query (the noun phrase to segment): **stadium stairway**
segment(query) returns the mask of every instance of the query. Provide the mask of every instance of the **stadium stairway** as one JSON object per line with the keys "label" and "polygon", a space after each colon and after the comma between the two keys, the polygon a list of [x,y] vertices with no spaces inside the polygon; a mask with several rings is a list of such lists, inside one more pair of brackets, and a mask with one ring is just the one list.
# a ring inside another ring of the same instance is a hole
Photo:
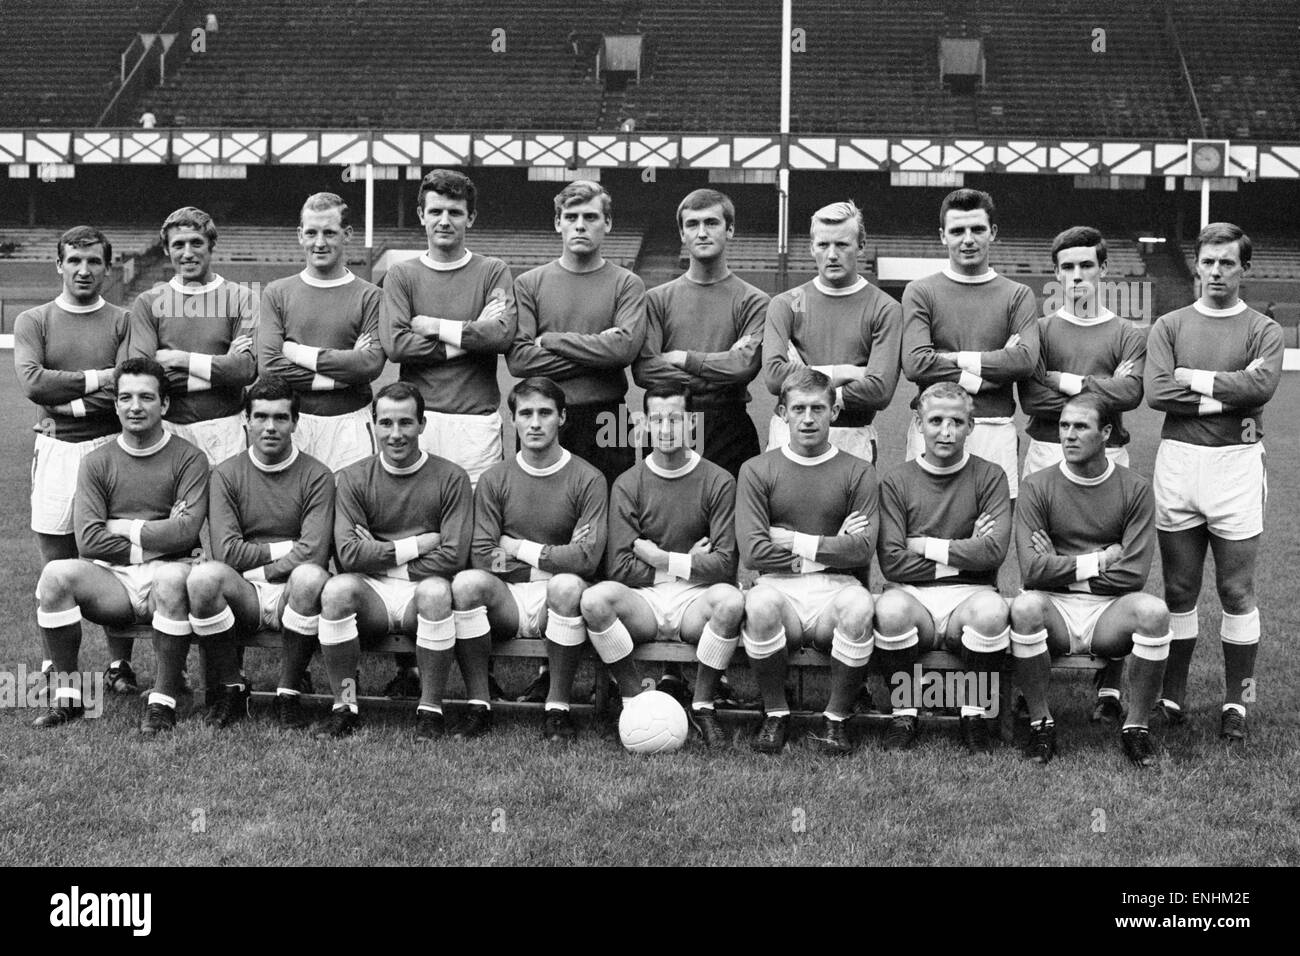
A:
{"label": "stadium stairway", "polygon": [[1154,310],[1153,319],[1167,312],[1185,305],[1193,299],[1193,283],[1177,246],[1169,243],[1159,245],[1159,251],[1143,256],[1147,270],[1146,279],[1154,283]]}

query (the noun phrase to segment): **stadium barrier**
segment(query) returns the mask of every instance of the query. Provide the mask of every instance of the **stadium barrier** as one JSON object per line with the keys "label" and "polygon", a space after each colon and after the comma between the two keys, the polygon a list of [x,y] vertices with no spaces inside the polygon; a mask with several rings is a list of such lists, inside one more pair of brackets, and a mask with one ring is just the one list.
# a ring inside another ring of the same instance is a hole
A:
{"label": "stadium barrier", "polygon": [[[696,663],[695,646],[680,642],[653,642],[636,645],[632,657],[639,662],[678,663]],[[809,647],[789,653],[789,665],[797,682],[795,717],[811,717],[813,712],[797,709],[802,705],[804,671],[809,668],[830,668],[830,655]],[[504,658],[546,660],[546,640],[517,638],[493,643],[493,659]],[[609,681],[605,679],[604,668],[588,642],[587,658],[596,668],[595,692],[591,705],[572,704],[574,712],[604,713],[608,706]],[[416,648],[414,637],[391,633],[382,638],[362,642],[362,653],[415,654]],[[1013,682],[1010,678],[1011,659],[1008,654],[1004,676],[999,682],[998,718],[1004,739],[1011,739]],[[1087,655],[1063,655],[1052,660],[1053,673],[1096,673],[1106,666],[1107,660]],[[918,663],[923,673],[947,673],[965,670],[959,657],[946,651],[931,651],[920,656]],[[242,646],[279,651],[283,646],[279,631],[260,630],[254,633],[241,633]],[[152,639],[152,627],[141,624],[123,628],[104,628],[111,635],[138,640]],[[407,706],[411,699],[359,696],[358,702],[368,707]],[[542,711],[544,704],[494,700],[491,707],[505,711]],[[762,717],[760,710],[725,708],[717,711],[720,719],[742,720]],[[882,723],[891,719],[888,713],[855,714],[853,723]],[[923,720],[955,720],[956,716],[929,711],[922,707]],[[329,704],[333,697],[323,694],[303,694],[304,702]],[[274,700],[275,691],[253,691],[253,699],[261,704]],[[743,648],[739,648],[732,666],[748,666]],[[447,697],[445,704],[462,705],[464,701]]]}

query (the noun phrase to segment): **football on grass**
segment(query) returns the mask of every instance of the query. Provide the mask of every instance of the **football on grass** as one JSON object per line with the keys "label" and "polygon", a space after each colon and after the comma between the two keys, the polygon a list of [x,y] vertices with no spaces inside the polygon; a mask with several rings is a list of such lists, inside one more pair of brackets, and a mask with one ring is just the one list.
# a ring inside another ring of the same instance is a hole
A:
{"label": "football on grass", "polygon": [[650,754],[672,752],[682,748],[687,736],[687,716],[681,705],[672,697],[661,691],[651,690],[640,693],[624,705],[619,721],[620,740],[629,753]]}

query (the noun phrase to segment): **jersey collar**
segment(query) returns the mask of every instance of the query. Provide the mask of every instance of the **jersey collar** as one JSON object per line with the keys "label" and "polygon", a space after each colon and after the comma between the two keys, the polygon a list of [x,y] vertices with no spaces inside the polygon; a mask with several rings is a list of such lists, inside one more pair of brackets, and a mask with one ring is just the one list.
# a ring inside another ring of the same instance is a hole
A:
{"label": "jersey collar", "polygon": [[678,469],[666,469],[656,464],[651,456],[645,457],[645,465],[652,473],[662,478],[670,480],[683,477],[694,470],[702,459],[698,453],[692,450],[687,450],[687,461]]}
{"label": "jersey collar", "polygon": [[1069,312],[1062,306],[1055,314],[1068,323],[1083,327],[1097,326],[1116,318],[1115,314],[1108,309],[1103,308],[1096,317],[1080,317]]}
{"label": "jersey collar", "polygon": [[1227,317],[1237,315],[1246,311],[1247,305],[1245,301],[1239,299],[1235,305],[1226,309],[1212,309],[1202,305],[1199,300],[1192,306],[1202,314],[1211,317]]}
{"label": "jersey collar", "polygon": [[346,285],[355,280],[356,276],[346,269],[344,275],[334,279],[320,279],[310,274],[305,268],[299,275],[303,282],[309,286],[316,288],[334,288]]}
{"label": "jersey collar", "polygon": [[141,449],[135,448],[126,443],[123,435],[119,433],[117,438],[117,442],[120,448],[129,455],[140,458],[147,457],[157,453],[167,444],[171,437],[171,433],[164,431],[160,440],[152,446]]}
{"label": "jersey collar", "polygon": [[1108,458],[1106,470],[1095,478],[1084,478],[1073,473],[1064,460],[1058,466],[1063,475],[1072,483],[1082,486],[1096,486],[1105,482],[1115,472],[1115,463]]}
{"label": "jersey collar", "polygon": [[869,285],[868,281],[860,275],[852,286],[845,288],[839,288],[833,287],[823,282],[819,275],[811,281],[815,288],[824,295],[835,297],[841,297],[851,295],[861,291]]}
{"label": "jersey collar", "polygon": [[962,459],[953,465],[945,466],[938,466],[926,460],[922,454],[915,459],[917,464],[923,471],[936,476],[942,476],[954,474],[962,470],[969,463],[970,453],[964,450]]}
{"label": "jersey collar", "polygon": [[412,474],[420,470],[428,460],[429,456],[427,452],[422,451],[414,464],[400,468],[390,464],[381,452],[379,456],[381,465],[386,472],[392,475],[399,476],[403,476]]}
{"label": "jersey collar", "polygon": [[453,262],[440,262],[432,259],[427,252],[421,253],[419,257],[422,264],[435,271],[446,272],[454,271],[462,268],[469,263],[473,254],[466,248],[460,258]]}
{"label": "jersey collar", "polygon": [[299,456],[299,450],[297,446],[293,446],[290,455],[283,461],[277,464],[271,465],[263,463],[256,455],[251,447],[246,451],[255,468],[265,473],[274,473],[283,472],[293,465]]}
{"label": "jersey collar", "polygon": [[91,305],[79,305],[68,297],[63,292],[56,298],[55,303],[63,312],[75,314],[87,314],[103,308],[106,303],[102,296],[98,297]]}
{"label": "jersey collar", "polygon": [[948,278],[956,282],[963,284],[983,284],[991,281],[998,276],[997,272],[990,267],[986,273],[979,276],[969,276],[953,271],[949,265],[943,268],[942,273]]}
{"label": "jersey collar", "polygon": [[810,467],[824,463],[835,457],[839,450],[835,445],[830,446],[826,452],[812,458],[796,455],[787,444],[781,446],[781,452],[790,461],[801,466]]}
{"label": "jersey collar", "polygon": [[169,281],[169,285],[175,290],[187,295],[202,294],[214,291],[226,281],[223,277],[214,273],[212,278],[207,284],[200,286],[188,285],[183,282],[178,275],[173,275]]}
{"label": "jersey collar", "polygon": [[571,452],[566,449],[562,449],[562,453],[559,459],[551,465],[544,468],[537,468],[526,463],[521,451],[516,453],[516,462],[525,473],[535,477],[548,477],[555,474],[564,468],[570,461],[572,457]]}

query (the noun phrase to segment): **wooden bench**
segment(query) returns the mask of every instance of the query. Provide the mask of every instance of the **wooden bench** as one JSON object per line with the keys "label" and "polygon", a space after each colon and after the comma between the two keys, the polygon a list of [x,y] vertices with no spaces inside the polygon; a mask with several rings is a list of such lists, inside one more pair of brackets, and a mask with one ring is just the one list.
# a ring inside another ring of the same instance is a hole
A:
{"label": "wooden bench", "polygon": [[[696,663],[695,646],[678,642],[652,642],[635,646],[633,657],[638,662],[675,663]],[[546,640],[517,638],[493,643],[492,658],[546,660]],[[802,648],[789,655],[789,663],[796,682],[796,700],[801,705],[804,695],[804,671],[809,668],[830,668],[830,655],[812,648]],[[604,667],[588,642],[586,646],[587,659],[597,668],[594,699],[591,705],[573,704],[575,712],[602,712],[608,704],[608,681],[603,678]],[[390,634],[382,638],[364,641],[363,653],[416,653],[415,638],[402,634]],[[1106,659],[1085,655],[1066,655],[1052,660],[1052,671],[1070,673],[1101,671],[1106,665]],[[923,674],[956,672],[965,670],[959,657],[946,651],[931,651],[919,658]],[[241,635],[241,645],[279,651],[282,645],[279,631],[261,630]],[[1013,682],[1004,676],[999,679],[999,720],[1005,730],[1011,722]],[[143,640],[152,638],[152,629],[146,624],[125,628],[105,628],[113,635]],[[357,700],[369,707],[406,707],[410,701],[384,697],[362,696]],[[542,704],[493,700],[493,709],[529,711],[542,709]],[[718,712],[719,718],[750,719],[760,716],[760,711],[747,709],[725,709]],[[887,712],[857,715],[854,721],[881,722],[889,720]],[[266,704],[275,698],[275,691],[254,691],[253,698]],[[326,694],[303,695],[306,701],[329,703],[333,698]],[[733,666],[748,666],[748,660],[742,651],[733,660]],[[956,719],[938,713],[926,715],[931,719]],[[449,698],[450,705],[464,702]]]}

